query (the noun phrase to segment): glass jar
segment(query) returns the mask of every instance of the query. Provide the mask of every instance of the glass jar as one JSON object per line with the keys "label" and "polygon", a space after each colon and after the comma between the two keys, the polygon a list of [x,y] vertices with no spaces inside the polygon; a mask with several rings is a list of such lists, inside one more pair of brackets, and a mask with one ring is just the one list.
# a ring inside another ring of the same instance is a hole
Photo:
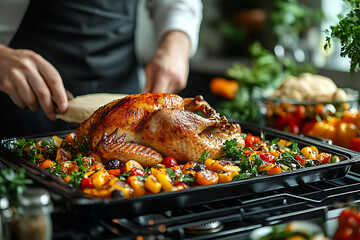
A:
{"label": "glass jar", "polygon": [[53,207],[49,193],[44,189],[36,187],[31,187],[26,190],[19,198],[19,206],[17,210],[16,221],[17,222],[15,234],[18,240],[24,240],[22,239],[33,240],[50,240],[52,237],[52,227],[51,214],[53,210]]}

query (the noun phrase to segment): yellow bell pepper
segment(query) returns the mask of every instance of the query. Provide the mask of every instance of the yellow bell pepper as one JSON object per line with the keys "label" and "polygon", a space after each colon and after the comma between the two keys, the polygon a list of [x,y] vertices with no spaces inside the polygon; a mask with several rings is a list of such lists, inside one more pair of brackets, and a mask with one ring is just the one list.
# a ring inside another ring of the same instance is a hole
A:
{"label": "yellow bell pepper", "polygon": [[232,181],[232,173],[228,171],[221,171],[223,172],[219,172],[218,175],[219,178],[218,183],[221,183],[228,182]]}
{"label": "yellow bell pepper", "polygon": [[137,176],[133,175],[133,176],[128,177],[127,182],[131,187],[133,190],[132,194],[130,195],[133,197],[146,195],[146,191],[144,187],[144,182],[140,180],[139,180]]}
{"label": "yellow bell pepper", "polygon": [[150,171],[152,175],[155,175],[153,176],[157,177],[157,174],[160,172],[166,174],[166,169],[161,167],[160,167],[155,166],[151,167]]}
{"label": "yellow bell pepper", "polygon": [[349,123],[341,122],[338,127],[336,131],[335,145],[336,144],[346,148],[349,148],[350,144],[352,139],[358,136],[358,130],[355,124]]}
{"label": "yellow bell pepper", "polygon": [[121,190],[124,194],[125,199],[126,198],[129,198],[131,195],[133,191],[133,190],[130,185],[125,182],[118,179],[119,178],[113,177],[109,182],[109,186],[117,190]]}
{"label": "yellow bell pepper", "polygon": [[151,192],[153,193],[157,193],[161,191],[162,186],[158,180],[154,175],[149,175],[146,180],[145,183],[145,188]]}
{"label": "yellow bell pepper", "polygon": [[193,161],[189,161],[191,162],[187,162],[184,166],[182,172],[183,170],[183,174],[188,174],[195,177],[196,173],[196,171],[194,170],[196,166],[199,163],[197,163]]}
{"label": "yellow bell pepper", "polygon": [[274,164],[270,163],[271,164],[267,164],[258,166],[257,170],[259,171],[257,172],[268,172],[271,168],[275,166]]}
{"label": "yellow bell pepper", "polygon": [[125,167],[123,168],[125,168],[123,172],[125,172],[126,173],[131,171],[131,169],[135,168],[135,167],[140,169],[143,170],[145,169],[141,166],[141,164],[134,160],[130,160],[125,163]]}
{"label": "yellow bell pepper", "polygon": [[219,161],[208,158],[204,163],[204,165],[205,165],[207,169],[214,171],[221,171],[223,170],[223,166],[221,165]]}
{"label": "yellow bell pepper", "polygon": [[319,153],[317,148],[314,146],[307,146],[303,148],[302,147],[301,152],[306,158],[314,160],[317,159]]}
{"label": "yellow bell pepper", "polygon": [[162,186],[165,192],[168,192],[176,190],[176,189],[172,180],[168,175],[162,172],[158,172],[156,176],[156,177]]}
{"label": "yellow bell pepper", "polygon": [[237,175],[239,175],[240,171],[240,167],[235,165],[227,165],[222,168],[224,169],[222,170],[227,171],[231,173],[231,177],[233,178]]}
{"label": "yellow bell pepper", "polygon": [[63,141],[63,139],[55,135],[52,137],[52,138],[54,142],[54,145],[59,148],[60,148],[61,145]]}
{"label": "yellow bell pepper", "polygon": [[209,170],[204,170],[196,172],[196,182],[201,185],[210,185],[217,184],[219,180],[219,177],[217,173],[213,171]]}
{"label": "yellow bell pepper", "polygon": [[108,174],[107,171],[103,170],[99,170],[101,171],[98,171],[91,175],[90,178],[95,188],[98,188],[102,186],[106,183],[106,175]]}
{"label": "yellow bell pepper", "polygon": [[112,191],[110,188],[86,188],[82,190],[84,193],[89,195],[101,198],[110,198]]}
{"label": "yellow bell pepper", "polygon": [[319,122],[317,122],[313,127],[312,131],[312,135],[323,138],[329,139],[333,141],[335,140],[336,130],[335,126],[330,124],[323,121]]}
{"label": "yellow bell pepper", "polygon": [[280,152],[276,150],[270,150],[270,152],[269,150],[270,154],[276,157],[279,157],[280,156]]}

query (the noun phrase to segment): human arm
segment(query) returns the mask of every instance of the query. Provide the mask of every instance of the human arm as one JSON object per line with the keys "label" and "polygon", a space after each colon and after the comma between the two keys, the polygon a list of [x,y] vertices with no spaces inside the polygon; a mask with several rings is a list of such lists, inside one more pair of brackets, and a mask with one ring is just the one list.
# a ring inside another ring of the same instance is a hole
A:
{"label": "human arm", "polygon": [[144,92],[178,92],[182,90],[186,87],[189,70],[189,58],[194,55],[197,49],[200,24],[202,19],[202,6],[201,1],[195,0],[148,0],[147,5],[154,23],[156,40],[158,48],[154,55],[148,63],[145,69],[146,77],[146,83]]}
{"label": "human arm", "polygon": [[62,80],[60,75],[52,65],[38,54],[30,50],[18,49],[13,49],[0,44],[0,91],[5,92],[13,101],[18,107],[23,108],[27,107],[32,111],[37,111],[40,106],[50,120],[56,120],[55,109],[52,100],[52,95],[60,112],[65,112],[68,107],[68,102]]}
{"label": "human arm", "polygon": [[189,38],[185,33],[178,31],[170,31],[165,36],[160,46],[145,68],[146,82],[144,92],[171,92],[175,93],[182,90],[186,87],[189,68],[190,42]]}

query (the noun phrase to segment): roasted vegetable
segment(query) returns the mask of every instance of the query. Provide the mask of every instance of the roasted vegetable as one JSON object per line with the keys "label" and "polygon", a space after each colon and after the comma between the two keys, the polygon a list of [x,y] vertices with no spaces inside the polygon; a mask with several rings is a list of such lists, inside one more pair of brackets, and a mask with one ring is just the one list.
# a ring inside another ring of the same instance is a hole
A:
{"label": "roasted vegetable", "polygon": [[225,142],[222,148],[224,155],[219,159],[211,159],[205,150],[201,157],[201,163],[191,161],[180,165],[173,157],[165,157],[162,163],[144,168],[136,161],[132,160],[124,163],[116,159],[107,160],[106,166],[88,150],[86,155],[80,151],[78,143],[74,140],[75,145],[68,143],[75,137],[69,133],[62,141],[60,147],[54,146],[60,144],[61,138],[54,137],[36,142],[23,140],[14,143],[14,151],[20,156],[25,156],[39,166],[57,175],[72,186],[80,189],[85,193],[96,197],[109,198],[125,198],[134,197],[157,193],[184,190],[194,186],[224,183],[266,174],[277,174],[283,171],[289,171],[321,164],[335,163],[342,160],[337,156],[319,151],[315,146],[305,146],[300,150],[296,142],[280,139],[266,140],[265,135],[255,136],[248,134],[243,134],[245,141],[245,146],[238,146],[236,138]]}

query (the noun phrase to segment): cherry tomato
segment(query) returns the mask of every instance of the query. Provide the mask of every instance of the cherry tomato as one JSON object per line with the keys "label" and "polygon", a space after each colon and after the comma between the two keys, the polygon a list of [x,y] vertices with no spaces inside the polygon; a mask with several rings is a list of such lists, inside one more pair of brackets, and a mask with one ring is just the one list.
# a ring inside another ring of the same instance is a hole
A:
{"label": "cherry tomato", "polygon": [[95,162],[97,161],[92,157],[82,157],[82,159],[80,159],[90,165]]}
{"label": "cherry tomato", "polygon": [[270,153],[262,153],[259,155],[262,160],[267,162],[270,163],[275,163],[276,161],[276,157]]}
{"label": "cherry tomato", "polygon": [[171,157],[166,157],[162,160],[162,164],[165,165],[166,168],[169,168],[177,166],[178,164],[175,158]]}
{"label": "cherry tomato", "polygon": [[144,171],[142,169],[135,167],[131,169],[131,170],[130,176],[134,176],[137,175],[141,176],[144,175]]}
{"label": "cherry tomato", "polygon": [[245,139],[245,145],[246,147],[250,147],[254,144],[252,143],[261,142],[261,139],[259,137],[251,135],[247,135],[247,137]]}

